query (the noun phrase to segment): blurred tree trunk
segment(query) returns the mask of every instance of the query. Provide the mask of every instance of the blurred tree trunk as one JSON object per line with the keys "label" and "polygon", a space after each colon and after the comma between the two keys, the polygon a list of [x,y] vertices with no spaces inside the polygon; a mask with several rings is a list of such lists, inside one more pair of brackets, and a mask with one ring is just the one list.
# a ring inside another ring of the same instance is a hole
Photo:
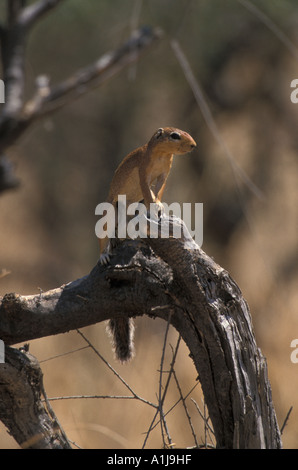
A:
{"label": "blurred tree trunk", "polygon": [[26,0],[7,0],[7,15],[6,24],[0,25],[1,58],[5,87],[5,102],[1,108],[0,119],[0,193],[18,186],[19,182],[15,176],[12,167],[5,153],[36,121],[62,107],[75,98],[89,92],[91,84],[99,86],[129,65],[137,61],[145,50],[162,36],[162,32],[156,28],[144,27],[132,32],[131,37],[116,49],[107,53],[84,68],[75,72],[60,83],[54,85],[50,85],[50,77],[40,76],[35,77],[35,93],[27,101],[24,96],[25,82],[25,55],[28,38],[33,27],[49,12],[61,4],[64,0],[39,0],[26,6]]}

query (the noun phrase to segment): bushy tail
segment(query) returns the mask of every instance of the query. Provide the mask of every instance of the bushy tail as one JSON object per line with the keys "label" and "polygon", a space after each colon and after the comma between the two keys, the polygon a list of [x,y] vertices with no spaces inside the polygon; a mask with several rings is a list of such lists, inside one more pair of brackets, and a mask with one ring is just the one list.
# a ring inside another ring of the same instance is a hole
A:
{"label": "bushy tail", "polygon": [[134,322],[132,318],[123,318],[120,317],[109,320],[107,330],[112,339],[113,348],[115,353],[116,358],[122,363],[129,361],[134,355]]}

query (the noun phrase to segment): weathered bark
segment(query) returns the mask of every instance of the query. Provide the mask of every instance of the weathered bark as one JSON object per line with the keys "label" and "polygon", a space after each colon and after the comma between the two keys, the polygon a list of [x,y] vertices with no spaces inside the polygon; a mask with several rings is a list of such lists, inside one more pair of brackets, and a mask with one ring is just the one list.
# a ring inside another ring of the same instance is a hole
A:
{"label": "weathered bark", "polygon": [[211,419],[214,426],[218,447],[231,448],[281,448],[280,434],[272,402],[271,389],[267,374],[266,361],[256,343],[248,306],[239,288],[228,272],[219,266],[189,239],[180,244],[176,239],[164,240],[149,239],[154,250],[173,270],[173,284],[176,297],[178,292],[181,300],[186,293],[187,304],[184,300],[185,315],[175,316],[173,322],[187,344],[197,369]]}
{"label": "weathered bark", "polygon": [[0,413],[1,419],[8,429],[10,433],[20,445],[23,448],[54,449],[71,448],[71,447],[50,406],[45,406],[41,400],[43,393],[43,376],[37,360],[26,351],[21,351],[7,347],[5,353],[5,363],[0,364]]}
{"label": "weathered bark", "polygon": [[144,242],[125,242],[116,249],[109,267],[96,266],[88,276],[48,292],[29,296],[10,294],[3,297],[0,308],[0,336],[6,345],[63,332],[122,315],[135,316],[146,314],[168,320],[170,311],[171,324],[178,330],[188,347],[198,373],[219,448],[281,448],[281,440],[272,400],[265,359],[257,346],[253,330],[248,306],[239,288],[227,272],[206,255],[186,233],[182,239],[148,239]]}

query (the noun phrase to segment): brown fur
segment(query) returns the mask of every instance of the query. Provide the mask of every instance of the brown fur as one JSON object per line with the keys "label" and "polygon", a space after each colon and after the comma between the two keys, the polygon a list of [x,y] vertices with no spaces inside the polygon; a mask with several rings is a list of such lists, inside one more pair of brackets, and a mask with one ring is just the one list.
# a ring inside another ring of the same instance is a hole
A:
{"label": "brown fur", "polygon": [[[116,206],[119,195],[126,195],[126,199],[127,205],[144,200],[147,209],[150,209],[150,203],[155,203],[160,205],[169,172],[171,168],[174,154],[184,154],[192,150],[197,145],[192,137],[187,133],[178,129],[169,127],[157,130],[147,144],[133,151],[125,157],[116,170],[111,183],[107,201]],[[133,319],[125,317],[118,317],[110,320],[108,324],[108,330],[113,339],[113,345],[116,356],[119,361],[123,363],[131,359],[134,353],[133,338],[134,328]],[[101,254],[100,261],[103,265],[109,262],[109,252],[111,248],[111,242],[107,248],[108,242],[108,238],[100,238],[100,248]],[[151,189],[154,182],[156,182],[155,193]]]}
{"label": "brown fur", "polygon": [[[184,131],[172,127],[160,128],[154,134],[147,144],[131,152],[125,157],[116,170],[111,183],[107,201],[115,205],[119,195],[126,195],[126,199],[127,205],[144,200],[146,206],[149,210],[150,203],[155,203],[160,204],[166,184],[167,178],[171,168],[174,154],[179,155],[187,153],[196,147],[196,143],[190,135]],[[106,247],[108,242],[108,238],[100,238],[99,240],[101,255]],[[151,190],[151,186],[156,180],[156,194]],[[175,134],[179,136],[179,139],[172,138]],[[105,257],[101,258],[105,263]]]}

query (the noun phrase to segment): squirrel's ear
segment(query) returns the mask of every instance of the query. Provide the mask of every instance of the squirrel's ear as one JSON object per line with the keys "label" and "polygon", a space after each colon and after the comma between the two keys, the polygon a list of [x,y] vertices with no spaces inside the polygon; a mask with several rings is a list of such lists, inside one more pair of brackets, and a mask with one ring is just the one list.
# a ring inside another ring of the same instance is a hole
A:
{"label": "squirrel's ear", "polygon": [[163,128],[159,128],[156,133],[155,136],[157,138],[161,137],[164,132],[164,129]]}

